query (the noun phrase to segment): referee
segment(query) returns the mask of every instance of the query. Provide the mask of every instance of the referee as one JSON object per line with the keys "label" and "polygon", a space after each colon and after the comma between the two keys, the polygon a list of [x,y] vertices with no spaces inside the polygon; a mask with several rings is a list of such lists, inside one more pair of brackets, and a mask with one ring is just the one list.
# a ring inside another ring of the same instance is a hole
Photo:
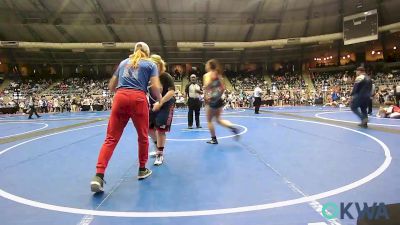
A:
{"label": "referee", "polygon": [[370,78],[365,72],[365,68],[363,67],[358,67],[356,71],[356,77],[353,89],[351,94],[352,98],[351,105],[351,110],[360,118],[361,122],[360,127],[367,128],[368,118],[367,109],[369,102],[371,99],[372,86],[372,82]]}
{"label": "referee", "polygon": [[33,119],[32,116],[34,113],[38,119],[39,118],[42,116],[39,116],[36,110],[35,103],[35,96],[31,96],[29,102],[29,115],[28,119]]}
{"label": "referee", "polygon": [[254,102],[255,110],[255,114],[259,114],[259,110],[261,105],[262,99],[261,100],[262,92],[262,91],[260,87],[258,86],[261,86],[257,84],[254,90]]}
{"label": "referee", "polygon": [[396,103],[394,104],[399,107],[400,107],[400,84],[396,85],[398,86],[394,86],[394,95]]}
{"label": "referee", "polygon": [[185,87],[185,91],[186,95],[188,98],[188,109],[189,107],[188,116],[188,128],[192,130],[193,122],[193,112],[195,113],[195,117],[196,125],[197,128],[201,128],[200,123],[200,111],[201,105],[200,96],[203,92],[201,87],[197,82],[197,78],[195,74],[190,75],[190,83]]}

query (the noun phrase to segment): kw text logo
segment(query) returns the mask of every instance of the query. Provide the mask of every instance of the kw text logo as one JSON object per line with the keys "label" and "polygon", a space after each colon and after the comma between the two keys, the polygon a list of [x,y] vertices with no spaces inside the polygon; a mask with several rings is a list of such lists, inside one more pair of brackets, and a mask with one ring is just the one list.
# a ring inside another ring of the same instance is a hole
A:
{"label": "kw text logo", "polygon": [[[365,202],[361,204],[357,202],[350,202],[346,203],[342,202],[338,205],[338,204],[331,202],[327,202],[329,203],[323,204],[322,211],[322,215],[327,219],[346,219],[344,218],[353,219],[365,219],[370,220],[389,219],[389,214],[386,205],[383,203],[374,203],[370,206]],[[352,215],[355,213],[350,209],[356,207],[357,215]],[[350,212],[351,210],[353,214]]]}

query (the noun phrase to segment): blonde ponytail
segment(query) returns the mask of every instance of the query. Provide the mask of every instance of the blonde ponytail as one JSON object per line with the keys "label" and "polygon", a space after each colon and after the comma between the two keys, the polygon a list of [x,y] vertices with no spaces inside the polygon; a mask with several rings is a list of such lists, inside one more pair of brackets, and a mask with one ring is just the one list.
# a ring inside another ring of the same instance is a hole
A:
{"label": "blonde ponytail", "polygon": [[138,66],[140,60],[144,59],[148,59],[148,55],[141,49],[139,48],[135,53],[129,56],[130,60],[130,65],[131,63],[132,67],[136,69]]}
{"label": "blonde ponytail", "polygon": [[160,69],[161,67],[161,71],[159,71],[160,74],[162,71],[166,71],[166,65],[165,61],[161,58],[161,56],[154,54],[150,56],[150,60],[154,62]]}

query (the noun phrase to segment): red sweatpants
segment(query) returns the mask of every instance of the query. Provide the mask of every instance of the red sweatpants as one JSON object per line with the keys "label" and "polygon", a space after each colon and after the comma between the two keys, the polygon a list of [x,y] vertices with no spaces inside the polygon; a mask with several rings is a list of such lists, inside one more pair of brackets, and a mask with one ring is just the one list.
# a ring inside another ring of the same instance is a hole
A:
{"label": "red sweatpants", "polygon": [[130,89],[118,89],[113,102],[111,114],[108,125],[106,138],[99,154],[97,166],[97,173],[104,173],[115,148],[129,119],[131,118],[136,129],[138,137],[138,151],[140,168],[144,168],[148,159],[148,140],[149,118],[149,108],[146,94],[142,91]]}

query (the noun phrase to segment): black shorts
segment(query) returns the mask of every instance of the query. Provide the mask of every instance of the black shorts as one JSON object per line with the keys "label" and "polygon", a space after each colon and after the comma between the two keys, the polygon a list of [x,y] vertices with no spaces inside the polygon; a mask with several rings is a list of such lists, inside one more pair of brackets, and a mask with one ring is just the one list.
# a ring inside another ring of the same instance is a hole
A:
{"label": "black shorts", "polygon": [[150,111],[149,116],[149,128],[152,129],[156,129],[164,132],[168,132],[170,131],[172,122],[175,105],[175,101],[171,101],[169,102],[164,104],[158,112],[156,112]]}
{"label": "black shorts", "polygon": [[224,106],[224,100],[220,99],[217,100],[208,104],[210,108],[215,109],[216,109],[220,108]]}

